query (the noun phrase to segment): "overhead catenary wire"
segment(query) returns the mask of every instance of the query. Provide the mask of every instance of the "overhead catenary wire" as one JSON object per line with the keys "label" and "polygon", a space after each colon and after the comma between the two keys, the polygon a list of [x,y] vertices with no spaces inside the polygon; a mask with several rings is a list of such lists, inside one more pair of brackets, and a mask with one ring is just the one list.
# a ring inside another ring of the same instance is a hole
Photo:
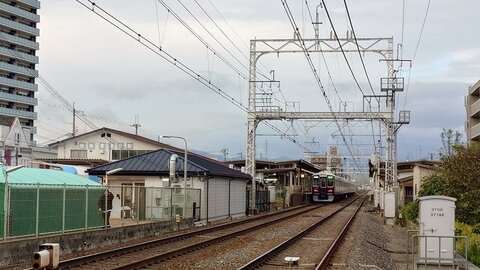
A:
{"label": "overhead catenary wire", "polygon": [[[343,0],[347,15],[348,19],[351,29],[353,37],[354,38],[358,54],[362,64],[363,69],[369,85],[370,89],[372,93],[375,97],[378,103],[378,111],[380,111],[380,98],[375,95],[375,92],[372,86],[369,75],[368,74],[364,60],[360,51],[360,49],[356,35],[353,24],[348,7],[346,0]],[[375,135],[373,127],[373,121],[371,122],[372,128],[372,132],[374,144],[375,144]]]}
{"label": "overhead catenary wire", "polygon": [[[248,108],[223,90],[214,83],[208,80],[203,76],[195,71],[191,68],[165,50],[160,48],[148,39],[143,36],[125,23],[108,12],[97,4],[90,0],[85,0],[90,4],[86,4],[83,0],[75,0],[81,5],[95,14],[119,30],[145,47],[149,50],[186,74],[199,82],[214,92],[219,95],[238,108],[245,112],[249,112]],[[268,122],[264,122],[264,124],[283,135],[299,147],[303,148],[303,144],[302,144],[290,136],[284,133]]]}
{"label": "overhead catenary wire", "polygon": [[[179,15],[169,6],[162,0],[155,0],[162,4],[166,8],[167,12],[172,13],[174,17],[192,33],[198,39],[205,45],[207,49],[213,52],[213,56],[218,56],[222,61],[226,61],[224,57],[217,51],[213,50],[211,45],[209,44],[191,27],[189,25],[185,20],[181,19]],[[187,12],[209,35],[212,38],[232,57],[247,71],[249,71],[249,67],[244,64],[227,48],[193,13],[181,0],[176,0]],[[248,57],[242,52],[239,49],[233,42],[226,34],[223,30],[213,19],[197,0],[195,2],[199,7],[214,24],[233,45],[241,52],[244,57],[248,60]],[[233,70],[242,78],[247,81],[247,76],[238,70]],[[270,78],[261,72],[257,70],[254,71],[264,78],[270,81]],[[284,100],[284,104],[288,105],[282,92],[279,87],[280,94]],[[274,97],[275,100],[279,102],[278,98]],[[226,64],[230,67],[234,66]],[[209,73],[211,71],[209,65]],[[208,58],[208,52],[207,55]]]}
{"label": "overhead catenary wire", "polygon": [[[325,56],[321,47],[321,44],[318,44],[325,67],[333,88],[338,98],[340,103],[344,103],[341,97],[338,92],[336,85],[331,75]],[[305,0],[305,5],[306,5],[309,16],[312,23],[312,27],[314,28],[314,32],[316,30],[314,24],[315,24],[319,23],[313,21],[313,17],[307,0]],[[356,36],[354,36],[357,47],[358,52],[360,53],[358,45],[358,41],[356,40]],[[373,139],[375,142],[375,133],[373,133]],[[373,132],[373,121],[372,123],[372,132]],[[363,64],[363,60],[362,58],[360,54],[360,56]],[[367,77],[369,81],[370,83],[370,81],[367,73]],[[352,27],[352,33],[353,31],[353,25]],[[373,92],[373,87],[372,90]]]}
{"label": "overhead catenary wire", "polygon": [[[342,102],[342,99],[338,92],[337,88],[332,77],[324,54],[320,43],[318,43],[318,44],[323,61],[325,65],[328,76],[332,84],[334,91],[339,99],[340,102]],[[314,29],[315,30],[313,19],[310,8],[308,4],[307,0],[305,0],[305,2],[310,18],[312,22],[312,26]],[[317,23],[316,21],[315,23]]]}
{"label": "overhead catenary wire", "polygon": [[[353,25],[348,7],[346,0],[343,0],[346,11],[351,29],[355,42],[358,54],[362,64],[362,66],[370,88],[373,95],[375,95],[375,92],[372,86],[369,75],[368,74],[363,58],[361,54],[360,49],[356,35]],[[379,105],[380,105],[380,101],[379,97],[376,97],[376,99]]]}
{"label": "overhead catenary wire", "polygon": [[[73,112],[73,105],[71,104],[54,88],[50,84],[45,78],[40,75],[39,74],[38,78],[41,85],[51,94],[64,106],[70,111]],[[100,135],[102,135],[102,130],[97,127],[87,118],[83,115],[76,115],[78,118],[80,120],[95,132]],[[14,50],[10,50],[10,54],[15,57],[25,60],[21,54]],[[102,137],[107,140],[110,144],[115,143],[113,144],[119,143],[115,139],[107,136]],[[44,144],[51,142],[58,142],[59,139],[69,135],[69,133],[68,133],[49,141],[44,142]],[[153,162],[146,159],[142,157],[138,157],[141,159],[151,164],[155,164]],[[35,78],[35,74],[29,69],[27,69],[31,76]],[[0,36],[5,39],[4,33],[0,31]]]}
{"label": "overhead catenary wire", "polygon": [[[163,7],[193,35],[209,50],[239,75],[247,79],[246,75],[244,74],[224,57],[215,49],[204,39],[184,20],[168,5],[162,0],[157,0]],[[219,42],[221,45],[229,54],[233,56],[235,60],[241,64],[244,68],[248,70],[248,68],[244,65],[227,49]],[[208,29],[205,28],[202,23],[198,21],[194,15],[184,6],[186,9],[194,18],[209,34],[213,36]],[[97,6],[94,2],[90,1],[93,6]],[[183,3],[179,0],[178,1],[183,7]],[[218,43],[218,39],[214,38]],[[102,9],[103,13],[105,11]],[[134,30],[130,28],[129,30]]]}
{"label": "overhead catenary wire", "polygon": [[[324,0],[322,0],[322,3],[326,13],[331,26],[334,34],[334,36],[337,42],[348,67],[349,70],[357,86],[363,97],[365,96],[365,94],[360,85],[355,75],[348,59],[341,43],[338,37],[336,30],[329,12]],[[369,99],[368,102],[370,103]]]}
{"label": "overhead catenary wire", "polygon": [[412,63],[415,59],[422,39],[422,34],[423,36],[424,29],[428,15],[431,2],[431,0],[429,0],[427,6],[423,20],[421,29],[417,43],[415,49],[414,54],[413,52]]}
{"label": "overhead catenary wire", "polygon": [[[415,60],[422,38],[422,37],[430,8],[431,0],[429,0],[427,4],[426,10],[424,16],[420,32],[418,40],[416,45],[415,48],[412,59],[411,61],[412,65]],[[405,91],[405,95],[403,108],[405,109],[407,100],[410,82],[412,66],[409,70],[406,88]]]}
{"label": "overhead catenary wire", "polygon": [[[320,90],[323,95],[329,109],[332,114],[332,116],[337,127],[347,148],[349,153],[352,157],[357,168],[360,170],[360,168],[356,160],[350,147],[347,142],[344,134],[336,116],[335,115],[332,106],[323,86],[320,78],[316,68],[311,58],[300,31],[286,0],[280,0],[283,6],[292,27],[298,39],[304,55],[312,72],[316,82]],[[364,177],[366,176],[362,174]]]}
{"label": "overhead catenary wire", "polygon": [[[212,17],[203,6],[199,2],[195,0],[195,2],[204,13],[209,19],[216,27],[227,39],[248,62],[250,60],[248,55],[238,47],[236,43],[227,35],[226,31],[221,28],[220,26]],[[249,49],[248,45],[247,45],[235,30],[225,18],[221,12],[219,11],[211,0],[207,0],[210,4],[225,23],[232,31],[235,35],[241,42],[247,50]],[[270,80],[270,78],[261,71],[257,69],[256,72],[265,79]],[[279,88],[279,92],[283,99],[283,103],[288,106],[286,99],[280,87]],[[266,68],[260,60],[259,62],[263,68]],[[275,96],[275,100],[280,101]]]}

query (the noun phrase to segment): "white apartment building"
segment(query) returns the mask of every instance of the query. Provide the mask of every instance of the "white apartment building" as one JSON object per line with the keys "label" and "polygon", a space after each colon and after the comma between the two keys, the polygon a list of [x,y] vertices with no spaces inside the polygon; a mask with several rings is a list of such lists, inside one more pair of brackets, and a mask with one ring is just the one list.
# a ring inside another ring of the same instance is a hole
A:
{"label": "white apartment building", "polygon": [[467,95],[465,99],[465,105],[467,117],[465,124],[465,130],[467,137],[467,142],[474,141],[480,142],[480,80],[473,85],[469,87]]}

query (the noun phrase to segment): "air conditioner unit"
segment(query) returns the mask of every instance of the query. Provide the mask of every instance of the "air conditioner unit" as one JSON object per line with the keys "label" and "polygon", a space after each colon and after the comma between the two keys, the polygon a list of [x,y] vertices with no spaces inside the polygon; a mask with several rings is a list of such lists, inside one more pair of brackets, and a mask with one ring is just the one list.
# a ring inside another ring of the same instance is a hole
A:
{"label": "air conditioner unit", "polygon": [[168,178],[162,178],[162,186],[165,187],[169,187],[170,185],[170,179]]}

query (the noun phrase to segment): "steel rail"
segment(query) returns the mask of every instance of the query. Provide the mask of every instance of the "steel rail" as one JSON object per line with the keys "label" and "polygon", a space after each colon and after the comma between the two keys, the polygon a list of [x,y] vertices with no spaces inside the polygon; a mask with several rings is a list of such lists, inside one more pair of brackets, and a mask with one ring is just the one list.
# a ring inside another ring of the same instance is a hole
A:
{"label": "steel rail", "polygon": [[339,234],[334,241],[334,242],[330,247],[318,265],[315,269],[316,270],[325,269],[328,265],[328,264],[334,253],[343,240],[345,235],[357,214],[364,202],[367,197],[366,195],[363,199],[363,200],[352,216],[350,218],[347,223]]}
{"label": "steel rail", "polygon": [[[231,228],[233,226],[239,226],[264,219],[273,217],[279,214],[289,213],[290,212],[305,208],[305,209],[296,214],[300,214],[322,206],[310,207],[311,205],[296,207],[290,208],[280,212],[275,212],[263,215],[234,222],[211,226],[207,228],[197,230],[181,234],[148,241],[102,252],[87,255],[79,257],[61,261],[59,265],[58,269],[67,269],[85,265],[91,262],[96,262],[113,258],[114,257],[120,256],[134,252],[156,247],[194,237],[200,235],[222,230]],[[33,270],[33,268],[26,268],[29,270]]]}
{"label": "steel rail", "polygon": [[291,215],[282,217],[243,229],[238,231],[214,238],[194,244],[190,245],[167,252],[159,254],[123,265],[112,269],[117,270],[128,270],[139,269],[176,257],[180,256],[184,254],[190,253],[196,250],[213,245],[217,243],[225,241],[240,235],[248,233],[280,221],[281,221],[298,216],[310,211],[317,209],[326,205],[324,204],[304,210],[300,211]]}
{"label": "steel rail", "polygon": [[[325,222],[362,197],[361,196],[345,205],[334,212],[324,217],[320,220],[310,226],[296,235],[285,241],[268,251],[253,260],[241,267],[236,270],[248,270],[257,268],[264,264],[272,258],[297,241]],[[357,210],[354,215],[355,215],[363,203],[363,200],[362,202]],[[362,199],[365,200],[366,196]]]}

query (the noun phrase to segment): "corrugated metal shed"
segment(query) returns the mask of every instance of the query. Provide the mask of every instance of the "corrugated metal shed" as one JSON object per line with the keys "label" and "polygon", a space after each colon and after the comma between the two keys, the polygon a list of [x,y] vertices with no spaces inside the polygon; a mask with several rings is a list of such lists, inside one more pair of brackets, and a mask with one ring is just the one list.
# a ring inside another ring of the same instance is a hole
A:
{"label": "corrugated metal shed", "polygon": [[[178,155],[178,160],[176,164],[176,173],[183,176],[184,153],[182,152],[161,149],[159,150],[117,161],[87,170],[90,175],[104,175],[108,171],[119,168],[124,169],[115,175],[169,175],[169,161],[172,154]],[[196,154],[188,153],[187,175],[191,176],[203,175],[208,176],[218,176],[249,180],[250,176],[239,171],[231,169],[221,163],[205,157]]]}

